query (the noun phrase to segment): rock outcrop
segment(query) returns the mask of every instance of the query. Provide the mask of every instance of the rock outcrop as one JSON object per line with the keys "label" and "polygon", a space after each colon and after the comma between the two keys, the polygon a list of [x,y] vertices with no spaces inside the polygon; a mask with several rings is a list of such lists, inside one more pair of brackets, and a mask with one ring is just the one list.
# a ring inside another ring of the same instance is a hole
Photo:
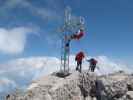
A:
{"label": "rock outcrop", "polygon": [[133,75],[126,74],[123,72],[119,72],[112,74],[100,76],[98,76],[94,73],[88,72],[77,73],[79,72],[73,72],[73,73],[66,77],[67,78],[62,78],[58,77],[54,74],[43,77],[35,81],[30,85],[25,93],[17,93],[10,94],[10,96],[5,100],[133,100]]}

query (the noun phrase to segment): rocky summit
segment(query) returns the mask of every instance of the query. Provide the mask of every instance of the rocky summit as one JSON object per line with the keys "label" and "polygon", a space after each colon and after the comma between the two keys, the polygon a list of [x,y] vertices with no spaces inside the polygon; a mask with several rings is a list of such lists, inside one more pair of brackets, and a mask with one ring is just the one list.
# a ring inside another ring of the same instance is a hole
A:
{"label": "rocky summit", "polygon": [[64,78],[57,77],[55,73],[52,74],[47,76],[42,77],[35,81],[27,88],[26,92],[23,93],[18,91],[13,93],[6,96],[6,100],[133,100],[133,75],[131,74],[127,74],[123,72],[122,71],[111,74],[99,76],[94,73],[84,71],[84,72],[81,73],[77,72],[73,72],[68,76]]}

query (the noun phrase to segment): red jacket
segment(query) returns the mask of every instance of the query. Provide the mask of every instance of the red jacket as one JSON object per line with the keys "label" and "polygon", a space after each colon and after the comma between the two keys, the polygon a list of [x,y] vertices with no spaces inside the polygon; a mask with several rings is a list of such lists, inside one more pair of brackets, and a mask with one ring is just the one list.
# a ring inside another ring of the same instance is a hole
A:
{"label": "red jacket", "polygon": [[76,55],[75,60],[78,61],[82,61],[84,57],[85,57],[83,52],[80,52]]}
{"label": "red jacket", "polygon": [[78,40],[84,36],[84,32],[78,32],[80,33],[73,34],[71,37],[71,39],[77,39]]}
{"label": "red jacket", "polygon": [[81,33],[78,33],[76,38],[79,40],[80,38],[84,36],[84,32],[79,32]]}

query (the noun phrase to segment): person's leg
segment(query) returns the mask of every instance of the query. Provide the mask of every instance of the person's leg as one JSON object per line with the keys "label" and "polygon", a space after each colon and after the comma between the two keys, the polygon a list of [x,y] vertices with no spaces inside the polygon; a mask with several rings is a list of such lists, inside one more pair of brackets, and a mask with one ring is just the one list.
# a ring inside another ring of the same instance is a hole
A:
{"label": "person's leg", "polygon": [[79,65],[80,63],[80,68],[79,72],[81,73],[82,69],[82,61],[80,61]]}
{"label": "person's leg", "polygon": [[80,70],[79,69],[79,62],[77,61],[76,71]]}
{"label": "person's leg", "polygon": [[94,65],[93,72],[95,71],[96,65]]}
{"label": "person's leg", "polygon": [[93,73],[95,69],[95,66],[93,64],[92,71]]}
{"label": "person's leg", "polygon": [[92,64],[91,72],[94,72],[94,66]]}
{"label": "person's leg", "polygon": [[90,67],[91,72],[93,72],[93,66],[91,64]]}
{"label": "person's leg", "polygon": [[92,66],[90,65],[89,67],[89,71],[92,71]]}
{"label": "person's leg", "polygon": [[92,72],[96,71],[95,70],[96,66],[94,63],[92,66]]}
{"label": "person's leg", "polygon": [[95,71],[95,67],[97,67],[93,64],[92,66],[91,64],[91,72],[94,72]]}

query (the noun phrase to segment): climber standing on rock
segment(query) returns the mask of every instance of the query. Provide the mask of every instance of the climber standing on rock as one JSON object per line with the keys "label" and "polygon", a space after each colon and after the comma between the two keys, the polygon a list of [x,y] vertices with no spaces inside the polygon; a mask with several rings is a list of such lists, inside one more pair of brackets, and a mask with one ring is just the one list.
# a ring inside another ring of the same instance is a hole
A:
{"label": "climber standing on rock", "polygon": [[83,52],[81,51],[78,53],[77,54],[75,58],[75,61],[77,61],[76,71],[77,71],[81,72],[82,70],[82,61],[85,56]]}
{"label": "climber standing on rock", "polygon": [[90,60],[86,60],[90,63],[89,70],[91,70],[91,72],[94,72],[97,64],[98,62],[96,59],[92,58]]}

